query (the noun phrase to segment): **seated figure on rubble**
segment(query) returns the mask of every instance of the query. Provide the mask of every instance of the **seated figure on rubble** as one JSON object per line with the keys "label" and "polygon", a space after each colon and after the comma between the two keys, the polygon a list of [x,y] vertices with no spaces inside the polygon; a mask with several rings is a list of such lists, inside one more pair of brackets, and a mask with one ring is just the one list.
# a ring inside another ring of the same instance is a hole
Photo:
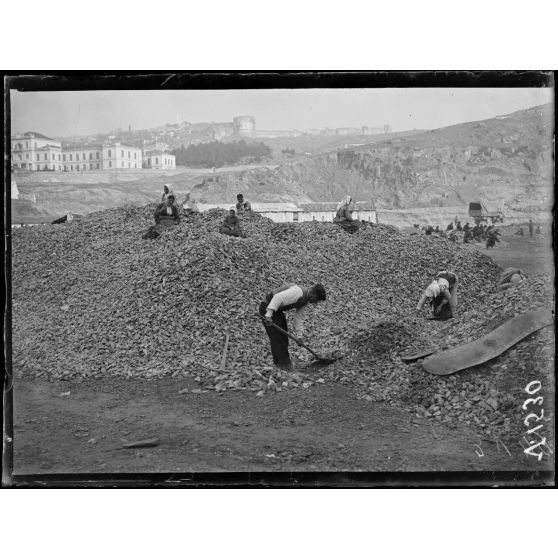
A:
{"label": "seated figure on rubble", "polygon": [[180,224],[180,216],[178,207],[175,202],[175,195],[169,194],[163,203],[159,204],[154,214],[155,223],[164,227],[176,225]]}
{"label": "seated figure on rubble", "polygon": [[244,200],[243,194],[238,194],[237,197],[236,211],[240,213],[246,211],[251,211],[251,206],[250,202]]}
{"label": "seated figure on rubble", "polygon": [[421,310],[426,302],[429,301],[432,311],[432,319],[441,320],[445,320],[456,317],[457,301],[457,277],[453,272],[445,270],[439,272],[434,280],[425,290],[417,306],[417,310]]}
{"label": "seated figure on rubble", "polygon": [[359,221],[352,218],[352,199],[350,195],[346,195],[337,206],[337,212],[333,222],[344,228],[342,229],[351,234],[355,233],[359,228]]}
{"label": "seated figure on rubble", "polygon": [[244,236],[242,231],[239,217],[235,214],[235,208],[231,208],[228,215],[225,218],[219,232],[222,234],[224,234],[237,237]]}

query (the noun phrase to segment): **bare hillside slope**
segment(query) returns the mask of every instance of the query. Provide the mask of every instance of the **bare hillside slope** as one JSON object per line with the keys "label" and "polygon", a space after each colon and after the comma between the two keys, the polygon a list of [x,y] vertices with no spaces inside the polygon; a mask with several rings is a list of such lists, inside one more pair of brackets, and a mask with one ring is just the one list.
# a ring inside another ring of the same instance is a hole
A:
{"label": "bare hillside slope", "polygon": [[549,206],[552,198],[552,155],[553,109],[550,104],[483,121],[461,124],[403,138],[397,138],[319,155],[283,165],[273,170],[257,169],[222,176],[216,181],[197,186],[196,195],[201,201],[216,202],[231,199],[240,191],[255,201],[326,201],[338,199],[348,192],[360,200],[373,200],[379,208],[400,208],[465,205],[470,201],[480,199],[518,209],[541,209]]}

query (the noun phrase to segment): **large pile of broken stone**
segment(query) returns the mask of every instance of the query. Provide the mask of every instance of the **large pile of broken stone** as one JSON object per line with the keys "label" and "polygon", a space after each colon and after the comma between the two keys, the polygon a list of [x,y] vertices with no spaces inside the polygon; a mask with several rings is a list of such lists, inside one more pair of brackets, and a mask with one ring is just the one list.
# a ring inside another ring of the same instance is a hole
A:
{"label": "large pile of broken stone", "polygon": [[[436,236],[404,236],[388,226],[367,227],[350,236],[334,224],[321,222],[277,224],[254,213],[242,216],[246,238],[228,237],[218,232],[226,211],[214,210],[189,216],[154,240],[142,240],[141,235],[151,225],[154,206],[118,208],[91,214],[78,222],[13,230],[12,244],[12,292],[13,357],[16,373],[51,378],[117,376],[151,378],[183,374],[197,379],[201,390],[252,390],[260,395],[293,387],[309,388],[314,382],[339,381],[357,386],[357,395],[372,400],[403,401],[419,414],[467,420],[468,414],[456,416],[453,395],[470,374],[444,379],[427,376],[418,365],[403,365],[399,354],[431,343],[450,346],[481,336],[492,320],[505,318],[533,305],[546,304],[547,297],[535,295],[526,287],[494,295],[500,269],[487,257],[467,245],[457,245]],[[256,312],[265,294],[287,281],[306,286],[320,281],[327,289],[327,301],[311,307],[306,324],[307,342],[318,352],[345,354],[345,358],[325,370],[305,366],[290,374],[271,368],[270,346]],[[420,317],[415,309],[418,298],[439,269],[452,269],[459,277],[460,319],[445,323],[428,322],[426,309]],[[230,340],[225,370],[219,369],[227,334]],[[534,292],[545,293],[544,285],[535,283]],[[480,374],[491,384],[489,371]],[[445,399],[453,408],[446,413]]]}

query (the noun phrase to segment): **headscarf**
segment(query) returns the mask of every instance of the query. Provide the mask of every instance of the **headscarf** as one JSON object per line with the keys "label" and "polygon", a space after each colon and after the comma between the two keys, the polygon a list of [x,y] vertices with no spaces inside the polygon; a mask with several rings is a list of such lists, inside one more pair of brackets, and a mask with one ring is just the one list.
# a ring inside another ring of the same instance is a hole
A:
{"label": "headscarf", "polygon": [[424,294],[428,297],[431,298],[436,298],[440,293],[441,292],[440,287],[437,281],[435,280],[427,287]]}
{"label": "headscarf", "polygon": [[[175,196],[172,188],[170,184],[164,184],[162,190],[162,198],[164,202],[170,195],[171,195]],[[167,187],[168,191],[166,194],[164,190],[165,185]],[[176,200],[176,195],[175,198]]]}
{"label": "headscarf", "polygon": [[348,207],[351,204],[352,200],[351,196],[350,195],[346,195],[337,205],[337,210],[338,210],[346,206]]}
{"label": "headscarf", "polygon": [[442,278],[437,278],[429,285],[425,291],[425,295],[431,298],[435,298],[445,291],[449,289],[449,283],[446,279]]}

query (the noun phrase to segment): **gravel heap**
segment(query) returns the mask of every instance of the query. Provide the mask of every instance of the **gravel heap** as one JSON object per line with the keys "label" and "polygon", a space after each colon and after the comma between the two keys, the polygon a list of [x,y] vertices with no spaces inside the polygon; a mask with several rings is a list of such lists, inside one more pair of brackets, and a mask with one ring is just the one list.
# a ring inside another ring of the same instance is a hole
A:
{"label": "gravel heap", "polygon": [[[350,236],[331,223],[277,224],[254,213],[242,218],[247,238],[231,238],[218,232],[226,211],[213,210],[187,218],[155,240],[141,240],[141,235],[151,224],[155,204],[143,207],[124,207],[96,213],[70,223],[12,230],[13,356],[16,373],[50,378],[119,376],[149,378],[183,374],[197,379],[203,390],[253,389],[257,394],[333,380],[356,385],[358,397],[403,403],[416,413],[444,421],[458,419],[488,425],[501,407],[489,411],[470,401],[465,384],[474,382],[470,392],[486,401],[491,398],[500,406],[506,393],[492,394],[493,380],[486,367],[442,379],[423,372],[419,364],[403,365],[398,354],[431,345],[452,346],[478,337],[498,321],[539,305],[548,305],[548,284],[533,279],[503,294],[493,294],[501,268],[469,245],[457,245],[436,236],[404,236],[390,226],[367,227]],[[306,330],[310,346],[319,353],[341,352],[345,357],[328,368],[304,367],[302,360],[294,373],[281,373],[272,367],[268,339],[255,313],[264,294],[283,283],[292,281],[305,286],[321,281],[326,287],[328,300],[309,309]],[[454,270],[459,279],[459,319],[444,323],[427,321],[414,310],[418,299],[437,271],[444,268]],[[230,338],[226,372],[219,369],[226,333]]]}
{"label": "gravel heap", "polygon": [[[536,308],[553,308],[553,286],[549,277],[539,276],[525,281],[505,291],[487,295],[481,304],[459,314],[459,318],[445,322],[431,322],[425,327],[425,322],[402,318],[400,322],[386,321],[362,329],[352,343],[350,352],[342,364],[337,362],[326,371],[329,379],[357,385],[358,397],[373,401],[385,401],[395,404],[408,404],[407,408],[419,417],[427,417],[450,424],[457,420],[473,426],[488,435],[517,440],[525,429],[522,422],[530,411],[521,409],[528,396],[524,390],[529,382],[539,380],[544,388],[538,395],[544,395],[545,415],[552,425],[554,404],[554,328],[544,328],[525,339],[497,358],[482,365],[448,376],[437,376],[426,373],[420,363],[404,364],[396,345],[417,349],[433,347],[445,349],[465,344],[481,337],[515,316]],[[462,302],[462,291],[457,292]]]}

